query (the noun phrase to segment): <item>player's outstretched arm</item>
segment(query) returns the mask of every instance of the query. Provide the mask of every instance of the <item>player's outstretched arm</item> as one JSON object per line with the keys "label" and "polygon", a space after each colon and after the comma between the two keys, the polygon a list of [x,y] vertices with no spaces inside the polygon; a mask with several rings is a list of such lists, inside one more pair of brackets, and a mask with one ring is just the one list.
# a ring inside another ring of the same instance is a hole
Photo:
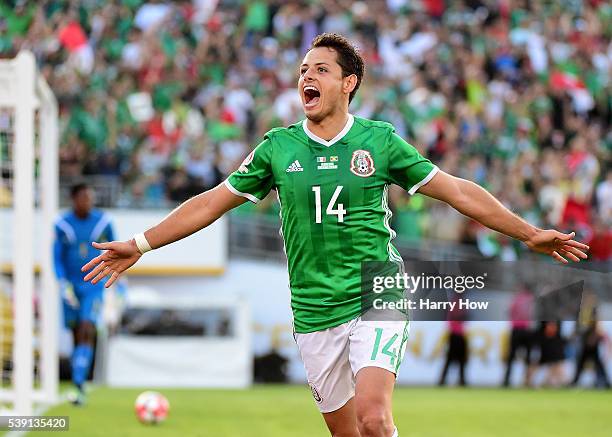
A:
{"label": "player's outstretched arm", "polygon": [[563,263],[568,263],[567,259],[577,262],[588,257],[585,252],[589,249],[587,245],[574,240],[575,233],[565,234],[555,230],[544,230],[533,226],[506,208],[493,196],[483,188],[472,182],[439,171],[428,183],[419,188],[418,192],[445,202],[463,214],[494,230],[524,242],[533,251],[549,255]]}
{"label": "player's outstretched arm", "polygon": [[[223,183],[214,188],[190,199],[179,206],[158,224],[144,233],[147,242],[152,249],[158,248],[182,239],[208,226],[229,210],[244,203],[246,199],[231,192]],[[105,251],[82,267],[83,272],[90,271],[83,279],[96,284],[105,277],[110,276],[105,285],[108,289],[123,272],[127,270],[139,260],[142,254],[134,238],[127,241],[115,241],[104,243],[92,243],[93,247]]]}

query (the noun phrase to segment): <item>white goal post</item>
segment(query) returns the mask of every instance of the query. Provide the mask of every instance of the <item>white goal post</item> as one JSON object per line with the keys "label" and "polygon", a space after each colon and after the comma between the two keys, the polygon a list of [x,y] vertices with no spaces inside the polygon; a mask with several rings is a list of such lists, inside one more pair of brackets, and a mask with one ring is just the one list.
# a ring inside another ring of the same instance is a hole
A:
{"label": "white goal post", "polygon": [[[11,311],[0,311],[0,317],[12,316],[12,320],[3,320],[7,324],[11,323],[11,329],[0,329],[0,335],[12,332],[12,339],[3,339],[12,349],[12,360],[9,370],[4,371],[0,383],[0,406],[15,415],[33,415],[35,403],[54,403],[58,398],[58,345],[60,304],[57,283],[54,276],[52,257],[53,225],[58,209],[58,112],[56,100],[51,90],[37,69],[34,54],[22,50],[14,60],[0,60],[0,115],[3,120],[0,126],[0,140],[4,141],[1,155],[2,177],[2,189],[10,198],[3,206],[1,227],[2,241],[0,245],[3,281],[0,285],[0,293],[5,293],[4,305],[12,305]],[[37,301],[38,317],[35,316],[35,300]]]}

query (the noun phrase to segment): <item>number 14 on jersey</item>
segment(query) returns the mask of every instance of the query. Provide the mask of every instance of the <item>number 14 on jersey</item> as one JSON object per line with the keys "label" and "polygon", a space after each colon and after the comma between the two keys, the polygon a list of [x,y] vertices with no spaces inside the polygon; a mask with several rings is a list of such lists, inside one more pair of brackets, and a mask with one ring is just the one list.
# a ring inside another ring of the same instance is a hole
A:
{"label": "number 14 on jersey", "polygon": [[[327,206],[326,211],[326,215],[333,215],[337,216],[337,221],[341,223],[344,222],[344,217],[347,213],[342,203],[336,203],[341,192],[344,186],[337,186]],[[315,196],[315,223],[322,223],[322,211],[321,188],[320,186],[313,186],[312,190]]]}

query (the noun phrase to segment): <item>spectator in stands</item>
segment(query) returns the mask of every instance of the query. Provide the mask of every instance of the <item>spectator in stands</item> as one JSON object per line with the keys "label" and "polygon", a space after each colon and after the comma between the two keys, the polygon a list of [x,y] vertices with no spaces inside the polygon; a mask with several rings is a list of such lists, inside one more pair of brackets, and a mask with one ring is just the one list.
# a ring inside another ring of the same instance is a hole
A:
{"label": "spectator in stands", "polygon": [[612,227],[612,166],[607,170],[605,179],[598,184],[596,190],[596,198],[598,206],[598,213],[599,217],[603,223],[608,225],[608,228]]}
{"label": "spectator in stands", "polygon": [[612,260],[612,226],[607,224],[601,216],[594,218],[593,232],[592,230],[592,237],[588,240],[590,249],[589,251],[593,261],[608,262]]}

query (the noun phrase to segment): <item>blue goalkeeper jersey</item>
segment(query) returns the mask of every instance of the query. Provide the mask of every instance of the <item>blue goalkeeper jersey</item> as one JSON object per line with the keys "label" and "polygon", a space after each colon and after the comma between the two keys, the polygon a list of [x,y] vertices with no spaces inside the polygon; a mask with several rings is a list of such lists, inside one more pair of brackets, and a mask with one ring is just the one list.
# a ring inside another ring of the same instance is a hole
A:
{"label": "blue goalkeeper jersey", "polygon": [[83,281],[84,273],[80,271],[82,266],[101,253],[90,244],[95,241],[100,242],[112,241],[115,239],[112,224],[109,215],[99,210],[92,210],[86,218],[80,218],[71,211],[64,214],[56,221],[55,226],[54,261],[56,274],[59,280],[65,279],[72,282],[75,287],[81,290],[91,289],[96,290],[103,288],[102,282],[95,285]]}

